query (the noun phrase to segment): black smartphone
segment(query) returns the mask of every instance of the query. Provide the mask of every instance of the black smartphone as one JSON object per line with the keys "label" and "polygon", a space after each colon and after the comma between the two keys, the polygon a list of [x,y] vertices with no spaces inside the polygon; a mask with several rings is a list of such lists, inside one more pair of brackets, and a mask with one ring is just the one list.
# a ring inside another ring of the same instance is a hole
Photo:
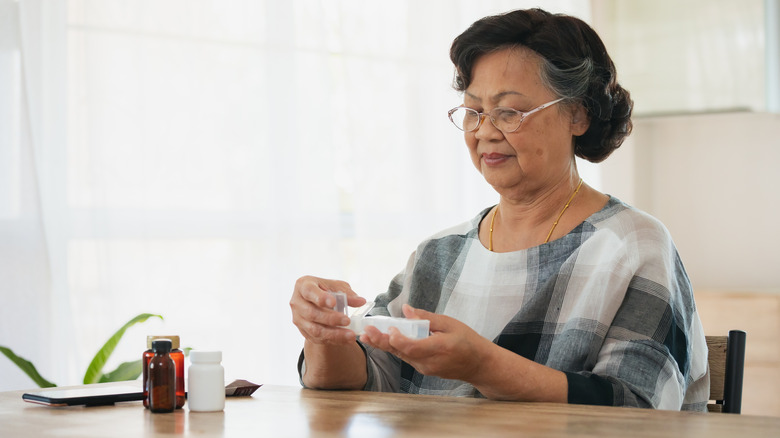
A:
{"label": "black smartphone", "polygon": [[109,405],[119,402],[134,401],[143,400],[143,393],[139,385],[128,385],[124,386],[117,386],[111,385],[107,386],[99,385],[68,389],[52,388],[23,394],[22,399],[28,402],[50,406],[73,406],[77,405],[96,406]]}

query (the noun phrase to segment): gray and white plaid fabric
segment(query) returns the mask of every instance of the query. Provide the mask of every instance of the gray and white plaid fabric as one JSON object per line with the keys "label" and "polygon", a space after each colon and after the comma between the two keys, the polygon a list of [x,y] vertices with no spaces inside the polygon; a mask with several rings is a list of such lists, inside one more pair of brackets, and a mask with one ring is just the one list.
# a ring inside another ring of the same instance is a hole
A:
{"label": "gray and white plaid fabric", "polygon": [[[707,347],[688,278],[669,233],[660,221],[612,197],[606,206],[562,238],[527,250],[508,253],[489,252],[478,240],[478,225],[489,209],[468,222],[435,235],[418,246],[405,269],[391,283],[387,292],[377,297],[373,315],[402,316],[402,303],[456,318],[495,343],[522,356],[567,373],[570,403],[649,407],[664,409],[705,410],[710,388],[707,373]],[[466,382],[422,375],[409,365],[388,353],[363,346],[368,358],[368,381],[365,390],[480,397],[479,391]]]}

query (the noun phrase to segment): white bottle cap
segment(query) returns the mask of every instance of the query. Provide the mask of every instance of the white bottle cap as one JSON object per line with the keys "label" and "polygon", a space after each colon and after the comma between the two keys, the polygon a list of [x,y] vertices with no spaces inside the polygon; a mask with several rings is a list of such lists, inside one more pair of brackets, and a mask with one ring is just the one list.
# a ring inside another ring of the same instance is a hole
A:
{"label": "white bottle cap", "polygon": [[342,292],[328,292],[335,297],[336,303],[332,310],[342,313],[348,316],[348,310],[347,297],[346,293]]}
{"label": "white bottle cap", "polygon": [[189,355],[191,363],[217,363],[221,362],[222,358],[222,351],[200,351],[192,350]]}

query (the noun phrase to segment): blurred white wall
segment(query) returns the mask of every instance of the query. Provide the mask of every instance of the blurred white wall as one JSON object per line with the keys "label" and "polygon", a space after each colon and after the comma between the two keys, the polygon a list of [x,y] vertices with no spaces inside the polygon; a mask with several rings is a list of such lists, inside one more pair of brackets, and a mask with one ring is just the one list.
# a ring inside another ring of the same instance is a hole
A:
{"label": "blurred white wall", "polygon": [[634,2],[603,0],[594,2],[594,23],[616,63],[619,81],[630,91],[635,101],[634,131],[624,146],[600,166],[603,189],[656,216],[670,229],[696,289],[780,292],[780,273],[776,251],[780,244],[780,192],[775,187],[780,151],[780,115],[771,111],[780,80],[775,65],[780,56],[777,38],[780,21],[776,0],[709,0]]}
{"label": "blurred white wall", "polygon": [[695,289],[741,291],[759,291],[780,293],[780,225],[780,195],[777,165],[780,161],[780,114],[736,112],[640,118],[635,120],[635,130],[626,144],[601,166],[603,189],[656,216],[668,227],[678,247]]}

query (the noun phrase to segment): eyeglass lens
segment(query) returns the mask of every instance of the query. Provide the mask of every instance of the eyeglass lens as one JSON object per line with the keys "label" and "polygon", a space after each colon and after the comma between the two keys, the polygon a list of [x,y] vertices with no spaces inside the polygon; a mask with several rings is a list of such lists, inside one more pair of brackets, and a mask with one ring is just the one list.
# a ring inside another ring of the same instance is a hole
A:
{"label": "eyeglass lens", "polygon": [[[489,118],[496,128],[505,132],[512,132],[518,129],[524,118],[524,114],[505,108],[495,108],[488,114],[482,116]],[[462,107],[451,110],[450,117],[453,123],[460,129],[467,132],[473,131],[477,129],[482,118],[478,112],[473,109]]]}
{"label": "eyeglass lens", "polygon": [[529,115],[549,107],[565,99],[562,97],[552,101],[541,105],[527,112],[518,111],[511,108],[499,107],[493,109],[487,114],[478,112],[470,108],[464,107],[456,107],[449,111],[449,118],[458,128],[466,132],[471,132],[479,128],[481,120],[485,117],[489,117],[492,123],[496,128],[505,133],[509,133],[514,132],[519,129],[523,121]]}

